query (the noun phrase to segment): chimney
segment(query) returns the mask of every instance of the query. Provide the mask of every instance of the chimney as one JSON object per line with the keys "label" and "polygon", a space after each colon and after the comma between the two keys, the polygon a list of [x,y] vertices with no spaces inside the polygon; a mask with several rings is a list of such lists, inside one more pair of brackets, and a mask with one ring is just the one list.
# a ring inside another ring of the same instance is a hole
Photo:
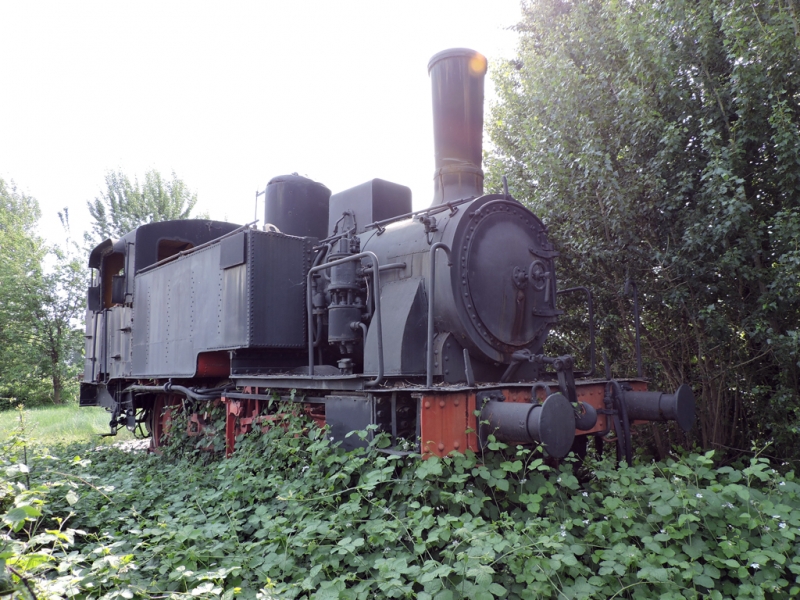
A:
{"label": "chimney", "polygon": [[487,59],[472,49],[456,48],[442,51],[431,57],[428,67],[432,85],[435,162],[436,171],[434,175],[435,189],[433,205],[483,195],[482,149],[484,80],[487,69]]}

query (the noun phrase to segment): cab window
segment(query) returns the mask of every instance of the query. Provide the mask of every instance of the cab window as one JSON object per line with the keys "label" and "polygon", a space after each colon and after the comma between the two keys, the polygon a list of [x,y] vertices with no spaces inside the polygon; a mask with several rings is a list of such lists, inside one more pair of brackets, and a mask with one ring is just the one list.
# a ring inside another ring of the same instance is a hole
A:
{"label": "cab window", "polygon": [[125,275],[124,271],[125,261],[125,255],[122,253],[113,253],[103,257],[101,272],[101,276],[103,307],[108,308],[115,305],[123,304],[125,300]]}

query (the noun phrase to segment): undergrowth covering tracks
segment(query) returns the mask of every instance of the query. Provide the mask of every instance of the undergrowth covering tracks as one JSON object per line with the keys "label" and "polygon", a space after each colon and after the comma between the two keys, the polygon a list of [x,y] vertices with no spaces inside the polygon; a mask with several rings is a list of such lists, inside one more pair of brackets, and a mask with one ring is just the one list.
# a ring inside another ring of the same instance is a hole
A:
{"label": "undergrowth covering tracks", "polygon": [[64,447],[54,449],[28,448],[28,467],[23,463],[21,439],[14,438],[3,448],[0,478],[0,513],[2,520],[0,593],[22,598],[371,598],[375,597],[455,599],[528,598],[784,598],[800,593],[795,577],[800,571],[797,537],[800,533],[800,488],[792,473],[781,473],[759,456],[740,467],[714,468],[712,453],[627,468],[605,461],[590,465],[592,474],[580,482],[571,463],[553,471],[531,450],[506,448],[495,441],[493,453],[426,460],[381,454],[376,447],[348,453],[330,445],[319,431],[291,417],[285,425],[238,441],[236,455],[226,460],[202,449],[187,455],[169,451],[160,457],[111,449]]}

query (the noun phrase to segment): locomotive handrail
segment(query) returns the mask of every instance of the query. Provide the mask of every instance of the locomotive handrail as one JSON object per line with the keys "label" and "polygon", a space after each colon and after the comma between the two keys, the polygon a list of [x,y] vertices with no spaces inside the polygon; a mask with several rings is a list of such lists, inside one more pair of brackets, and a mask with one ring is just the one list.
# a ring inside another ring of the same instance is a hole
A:
{"label": "locomotive handrail", "polygon": [[434,319],[433,315],[434,309],[435,281],[435,254],[438,249],[442,249],[446,254],[448,261],[448,266],[452,267],[451,250],[444,242],[437,242],[432,245],[429,251],[430,273],[430,288],[428,296],[428,316],[427,339],[426,385],[430,389],[433,385],[433,348],[434,326]]}
{"label": "locomotive handrail", "polygon": [[459,200],[453,201],[429,207],[421,210],[415,211],[378,221],[375,221],[364,226],[364,230],[377,228],[380,229],[385,225],[398,221],[408,219],[423,214],[436,214],[448,210],[452,211],[454,207],[476,200],[479,197],[470,197]]}
{"label": "locomotive handrail", "polygon": [[136,275],[146,272],[166,263],[195,252],[240,232],[251,228],[258,221],[254,221],[244,225],[221,236],[197,246],[191,248],[177,253],[160,260],[137,271]]}
{"label": "locomotive handrail", "polygon": [[[399,262],[397,263],[388,263],[384,265],[381,265],[378,267],[381,272],[398,269],[404,269],[407,267],[407,263],[403,262]],[[363,269],[365,273],[370,271],[372,268],[371,266]]]}
{"label": "locomotive handrail", "polygon": [[382,332],[382,321],[380,299],[380,266],[376,253],[369,251],[359,253],[313,267],[309,271],[307,277],[306,300],[308,339],[309,365],[309,376],[314,376],[314,345],[312,291],[312,277],[315,273],[344,263],[369,258],[373,261],[370,270],[373,278],[375,310],[373,315],[376,319],[378,352],[378,373],[375,378],[363,384],[367,387],[374,387],[382,381],[384,373],[383,341]]}

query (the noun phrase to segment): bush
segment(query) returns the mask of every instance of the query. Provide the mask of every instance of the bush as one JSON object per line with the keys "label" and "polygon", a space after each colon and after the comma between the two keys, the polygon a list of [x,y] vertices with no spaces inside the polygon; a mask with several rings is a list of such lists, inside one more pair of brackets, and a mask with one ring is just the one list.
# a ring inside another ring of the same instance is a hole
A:
{"label": "bush", "polygon": [[[264,434],[246,436],[231,459],[145,455],[110,449],[86,453],[86,449],[60,448],[57,458],[37,456],[31,463],[31,490],[11,459],[4,460],[5,560],[36,587],[36,595],[87,598],[179,597],[268,598],[475,598],[699,598],[779,598],[800,593],[796,580],[800,564],[795,540],[800,528],[800,488],[792,472],[782,474],[758,456],[741,468],[713,466],[713,453],[620,469],[608,460],[589,465],[593,475],[582,483],[573,464],[551,469],[534,451],[493,443],[493,452],[422,460],[414,456],[387,455],[380,451],[381,437],[366,450],[346,452],[329,444],[320,431],[294,418]],[[22,505],[36,508],[23,517]],[[33,493],[45,504],[29,502]]]}

